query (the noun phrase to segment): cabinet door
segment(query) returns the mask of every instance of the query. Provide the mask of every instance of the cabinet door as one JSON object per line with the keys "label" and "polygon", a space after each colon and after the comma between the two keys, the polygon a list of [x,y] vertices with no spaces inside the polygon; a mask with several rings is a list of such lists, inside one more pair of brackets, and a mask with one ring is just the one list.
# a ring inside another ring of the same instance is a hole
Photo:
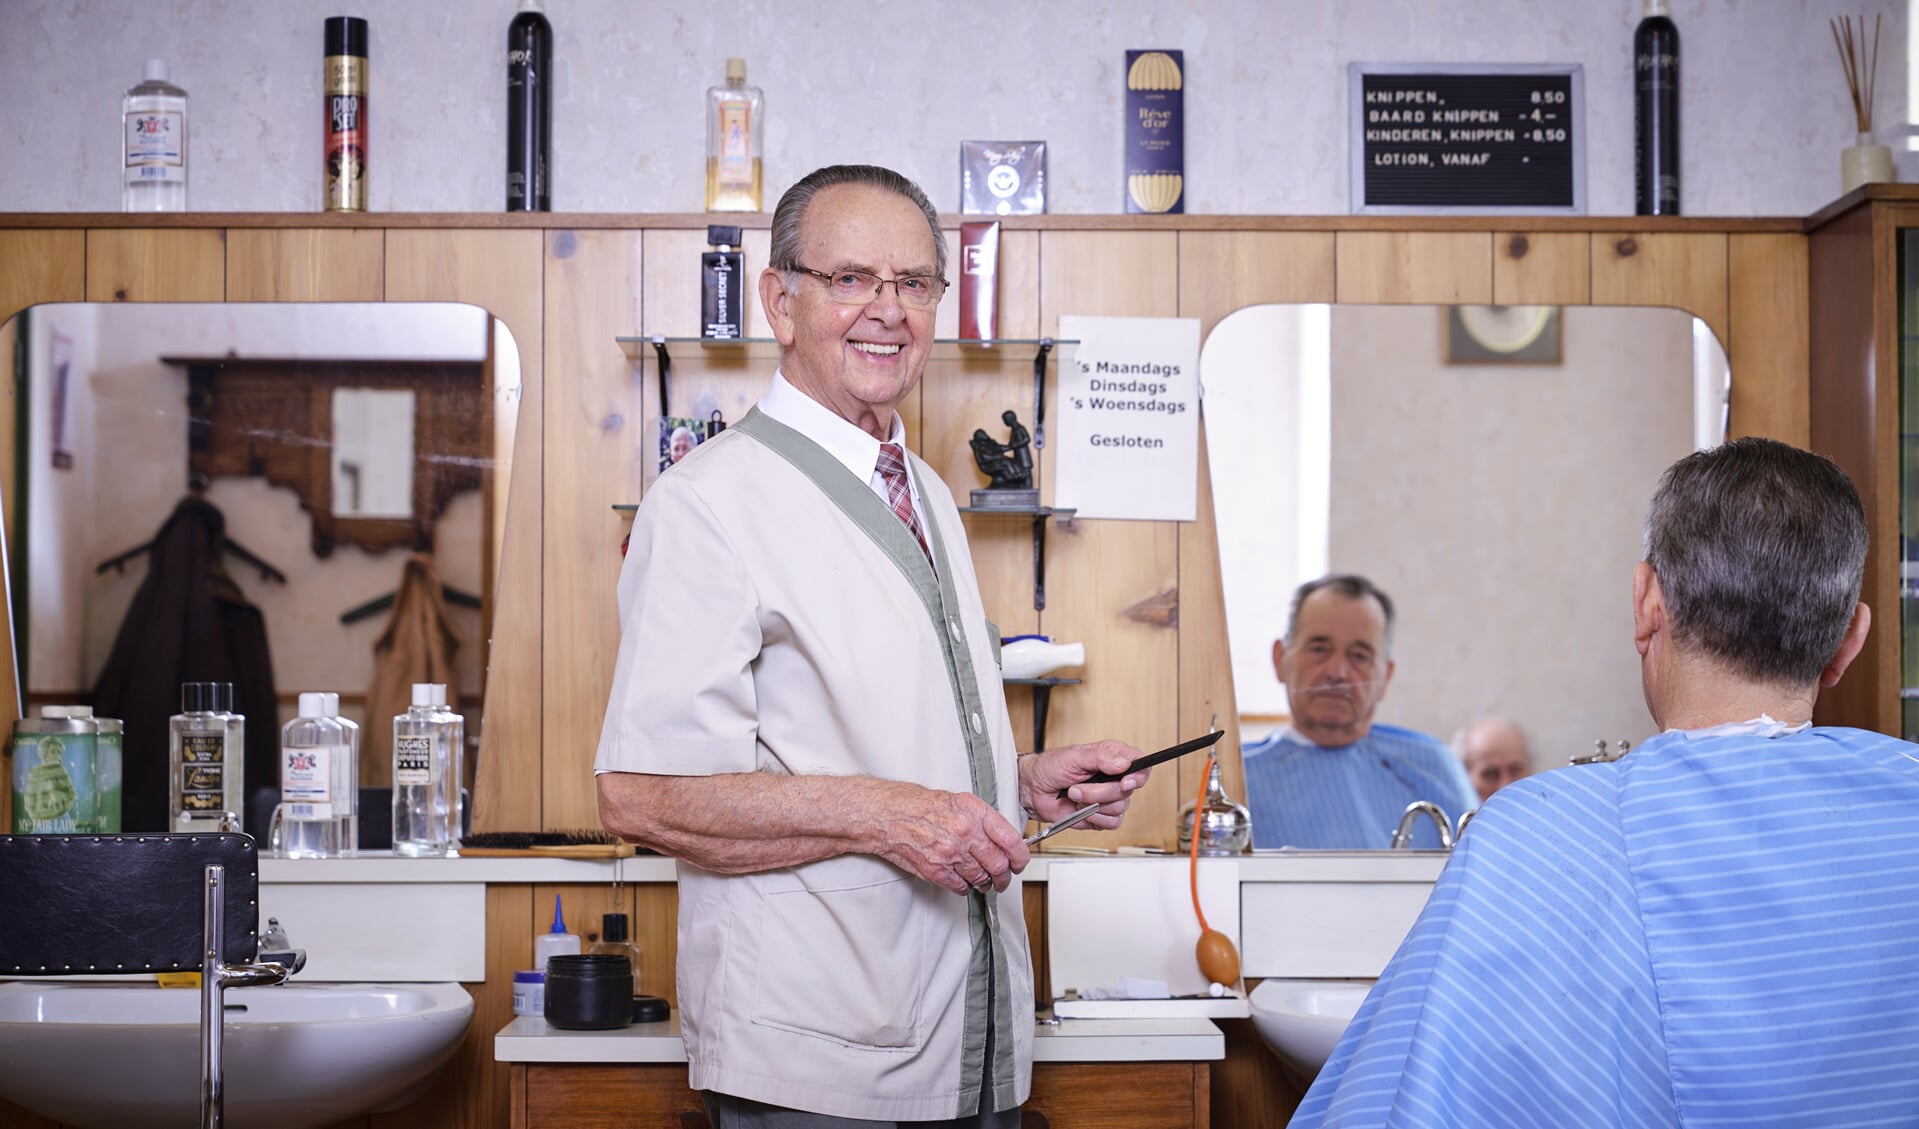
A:
{"label": "cabinet door", "polygon": [[1209,1070],[1205,1063],[1041,1063],[1034,1066],[1032,1092],[1023,1110],[1023,1129],[1205,1129],[1209,1124]]}
{"label": "cabinet door", "polygon": [[706,1119],[699,1096],[688,1088],[686,1064],[563,1065],[526,1067],[524,1119],[516,1117],[513,1124],[531,1129],[706,1129]]}

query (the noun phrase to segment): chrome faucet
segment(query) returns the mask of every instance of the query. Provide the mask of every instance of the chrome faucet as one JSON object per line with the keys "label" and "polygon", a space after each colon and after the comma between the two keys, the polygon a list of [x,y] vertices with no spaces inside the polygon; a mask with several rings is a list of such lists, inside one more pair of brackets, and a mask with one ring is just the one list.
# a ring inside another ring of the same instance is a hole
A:
{"label": "chrome faucet", "polygon": [[1455,845],[1461,839],[1468,825],[1476,816],[1480,809],[1476,807],[1462,813],[1454,829],[1454,837]]}
{"label": "chrome faucet", "polygon": [[1437,827],[1442,849],[1450,850],[1454,844],[1454,836],[1445,814],[1435,803],[1421,800],[1408,804],[1391,841],[1391,850],[1407,849],[1410,845],[1414,828],[1420,815],[1427,815]]}
{"label": "chrome faucet", "polygon": [[287,933],[275,917],[269,916],[265,930],[260,934],[256,961],[262,964],[278,964],[287,968],[289,977],[303,969],[307,956],[304,950],[293,948]]}

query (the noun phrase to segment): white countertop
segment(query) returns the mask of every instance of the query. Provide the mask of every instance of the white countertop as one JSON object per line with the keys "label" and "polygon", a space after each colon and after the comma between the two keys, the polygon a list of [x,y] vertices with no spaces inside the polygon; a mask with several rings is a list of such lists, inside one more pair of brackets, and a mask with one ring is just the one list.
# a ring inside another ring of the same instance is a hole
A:
{"label": "white countertop", "polygon": [[[347,859],[286,859],[260,855],[260,879],[264,883],[288,884],[483,883],[672,883],[678,878],[674,859],[657,856],[635,856],[623,859],[399,857],[387,852],[371,852]],[[1278,882],[1433,882],[1449,856],[1441,851],[1271,851],[1238,856],[1241,883]],[[1046,882],[1050,862],[1069,859],[1131,857],[1101,854],[1039,853],[1022,875],[1027,882]]]}
{"label": "white countertop", "polygon": [[[1218,1027],[1206,1019],[1079,1019],[1035,1026],[1034,1056],[1036,1062],[1218,1061],[1224,1058],[1224,1037]],[[519,1016],[495,1035],[494,1060],[523,1063],[685,1063],[677,1010],[667,1022],[638,1024],[610,1031],[569,1031],[554,1029],[538,1016]]]}

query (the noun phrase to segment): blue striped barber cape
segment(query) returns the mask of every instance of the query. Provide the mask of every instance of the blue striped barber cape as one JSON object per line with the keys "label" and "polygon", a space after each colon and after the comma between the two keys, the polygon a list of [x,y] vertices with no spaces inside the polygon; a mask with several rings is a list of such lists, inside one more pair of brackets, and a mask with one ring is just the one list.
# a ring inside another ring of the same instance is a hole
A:
{"label": "blue striped barber cape", "polygon": [[1290,1124],[1295,1127],[1788,1126],[1919,1125],[1919,746],[1857,729],[1822,728],[1776,737],[1662,734],[1618,762],[1557,770],[1508,785],[1485,806],[1444,870],[1422,915],[1362,1006]]}
{"label": "blue striped barber cape", "polygon": [[[1407,805],[1419,799],[1437,803],[1453,823],[1479,800],[1457,756],[1434,738],[1410,729],[1376,724],[1358,741],[1346,746],[1321,747],[1285,728],[1243,749],[1247,802],[1253,821],[1253,846],[1262,849],[1290,847],[1310,849],[1387,849]],[[1429,819],[1422,818],[1414,827],[1413,848],[1439,848],[1438,832]]]}

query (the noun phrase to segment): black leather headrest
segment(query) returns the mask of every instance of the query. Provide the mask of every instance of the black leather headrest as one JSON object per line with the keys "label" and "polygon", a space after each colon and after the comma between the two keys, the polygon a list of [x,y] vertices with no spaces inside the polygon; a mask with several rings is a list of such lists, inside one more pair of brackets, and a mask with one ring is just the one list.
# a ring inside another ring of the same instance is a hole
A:
{"label": "black leather headrest", "polygon": [[258,904],[257,855],[253,839],[240,833],[157,834],[0,836],[0,975],[20,976],[197,971],[201,968],[205,868],[217,864],[225,867],[223,962],[253,962],[257,952]]}

